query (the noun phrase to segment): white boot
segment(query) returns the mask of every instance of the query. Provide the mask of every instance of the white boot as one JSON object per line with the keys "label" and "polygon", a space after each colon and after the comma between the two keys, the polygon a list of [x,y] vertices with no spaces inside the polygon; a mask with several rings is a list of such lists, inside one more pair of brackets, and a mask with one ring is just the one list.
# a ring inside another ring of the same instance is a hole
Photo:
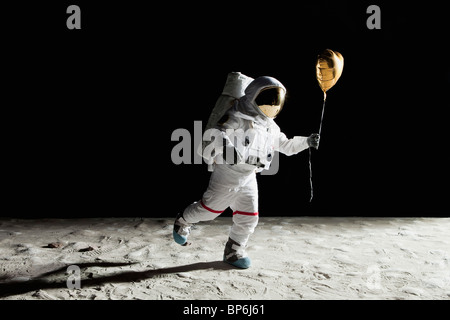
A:
{"label": "white boot", "polygon": [[187,222],[184,218],[182,213],[178,214],[174,223],[173,233],[173,237],[175,242],[181,245],[186,245],[188,236],[189,236],[191,227],[194,225],[192,224]]}
{"label": "white boot", "polygon": [[225,247],[224,256],[223,260],[228,263],[234,266],[239,268],[246,269],[251,266],[251,262],[250,258],[246,255],[245,247],[240,245],[240,244],[230,238],[229,238],[227,243]]}

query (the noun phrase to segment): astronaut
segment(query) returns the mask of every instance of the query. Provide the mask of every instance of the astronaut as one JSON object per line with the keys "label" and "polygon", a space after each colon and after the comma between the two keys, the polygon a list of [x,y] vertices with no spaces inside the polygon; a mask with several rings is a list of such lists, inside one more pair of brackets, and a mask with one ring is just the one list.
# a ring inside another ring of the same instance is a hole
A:
{"label": "astronaut", "polygon": [[233,213],[232,225],[224,251],[223,260],[236,267],[244,269],[251,267],[251,261],[247,254],[245,249],[250,236],[254,231],[259,219],[258,206],[258,191],[256,173],[269,169],[275,151],[288,155],[294,155],[310,147],[318,148],[320,138],[318,134],[313,134],[308,137],[299,136],[289,139],[280,130],[274,119],[282,109],[285,101],[286,89],[279,81],[272,77],[264,76],[255,79],[246,86],[244,94],[240,99],[236,99],[231,107],[220,120],[216,126],[219,135],[214,139],[215,147],[208,160],[213,164],[214,168],[210,178],[209,184],[200,201],[193,203],[177,216],[174,223],[173,235],[175,242],[181,245],[186,245],[191,228],[196,223],[215,219],[230,206]]}

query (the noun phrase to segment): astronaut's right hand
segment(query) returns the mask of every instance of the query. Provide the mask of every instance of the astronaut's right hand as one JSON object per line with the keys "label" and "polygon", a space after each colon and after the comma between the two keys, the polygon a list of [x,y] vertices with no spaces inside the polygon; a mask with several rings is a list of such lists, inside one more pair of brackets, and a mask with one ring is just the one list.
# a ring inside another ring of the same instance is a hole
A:
{"label": "astronaut's right hand", "polygon": [[309,147],[314,147],[312,148],[318,149],[320,140],[320,135],[316,133],[313,133],[315,134],[311,134],[307,139],[307,142]]}

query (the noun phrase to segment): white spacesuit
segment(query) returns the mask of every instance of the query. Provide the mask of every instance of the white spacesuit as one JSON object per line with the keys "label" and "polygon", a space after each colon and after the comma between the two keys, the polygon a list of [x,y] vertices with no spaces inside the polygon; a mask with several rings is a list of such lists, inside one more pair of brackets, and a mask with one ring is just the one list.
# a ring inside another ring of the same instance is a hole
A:
{"label": "white spacesuit", "polygon": [[319,137],[316,133],[308,137],[297,136],[289,140],[273,120],[283,107],[286,89],[279,81],[271,77],[259,77],[252,81],[245,90],[245,95],[237,100],[215,127],[220,130],[213,142],[215,146],[215,152],[202,154],[208,163],[214,163],[209,185],[201,200],[190,205],[175,219],[173,235],[176,242],[185,245],[192,225],[201,221],[208,221],[216,218],[229,207],[233,212],[233,222],[224,254],[224,261],[240,268],[249,268],[250,260],[245,251],[245,247],[258,222],[258,190],[256,178],[256,173],[269,168],[275,151],[288,155],[293,155],[312,146],[318,148]]}

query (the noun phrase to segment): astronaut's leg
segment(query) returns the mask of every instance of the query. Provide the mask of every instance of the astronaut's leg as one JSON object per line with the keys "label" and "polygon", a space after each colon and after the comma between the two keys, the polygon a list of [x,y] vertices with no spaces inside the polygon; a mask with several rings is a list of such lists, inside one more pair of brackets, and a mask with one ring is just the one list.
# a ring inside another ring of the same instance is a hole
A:
{"label": "astronaut's leg", "polygon": [[258,212],[249,212],[235,211],[233,214],[233,225],[231,229],[229,237],[243,246],[246,246],[250,236],[254,231],[258,223],[259,217]]}
{"label": "astronaut's leg", "polygon": [[231,203],[234,197],[236,192],[228,187],[222,184],[221,171],[218,170],[213,172],[208,187],[201,200],[190,205],[185,209],[183,213],[179,214],[176,218],[174,225],[173,235],[175,242],[182,245],[186,244],[192,225],[202,221],[209,221],[214,219],[219,216],[222,212],[226,210]]}
{"label": "astronaut's leg", "polygon": [[224,257],[224,261],[225,261],[239,268],[246,268],[250,267],[251,263],[250,259],[247,255],[245,248],[250,236],[254,231],[259,219],[258,208],[258,192],[257,188],[256,177],[252,176],[242,188],[239,195],[236,199],[232,206],[233,211],[233,225],[230,232],[228,241],[225,248]]}

